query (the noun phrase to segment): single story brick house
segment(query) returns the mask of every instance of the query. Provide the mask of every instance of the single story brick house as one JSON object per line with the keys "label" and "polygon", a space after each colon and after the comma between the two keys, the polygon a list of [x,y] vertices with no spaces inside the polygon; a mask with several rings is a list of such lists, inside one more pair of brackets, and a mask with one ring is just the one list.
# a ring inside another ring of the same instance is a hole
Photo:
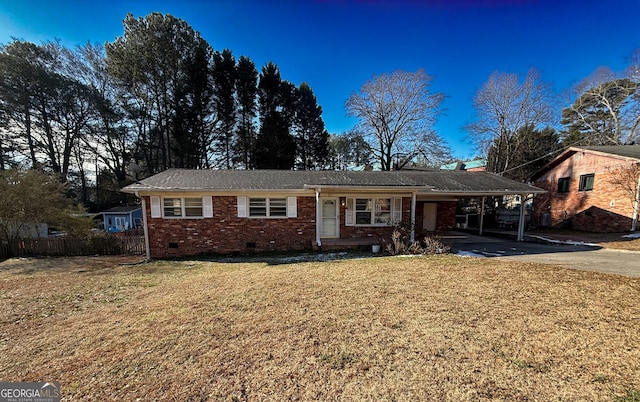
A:
{"label": "single story brick house", "polygon": [[637,229],[640,176],[640,145],[635,145],[615,146],[572,147],[563,152],[532,176],[534,186],[545,189],[546,193],[535,197],[533,207],[533,220],[542,226],[554,226],[565,225],[579,230],[599,232],[622,232]]}
{"label": "single story brick house", "polygon": [[141,200],[148,258],[157,258],[205,254],[321,249],[380,243],[381,238],[389,238],[395,225],[401,223],[411,228],[411,237],[455,227],[456,201],[462,197],[476,197],[515,194],[523,195],[541,193],[540,189],[486,172],[444,171],[292,171],[270,170],[204,170],[170,169],[125,187],[122,191],[135,194]]}

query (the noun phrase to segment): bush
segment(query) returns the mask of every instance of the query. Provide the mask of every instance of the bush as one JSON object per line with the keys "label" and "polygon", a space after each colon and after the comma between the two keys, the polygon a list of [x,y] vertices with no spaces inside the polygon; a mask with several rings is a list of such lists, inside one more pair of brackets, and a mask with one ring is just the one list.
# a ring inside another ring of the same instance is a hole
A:
{"label": "bush", "polygon": [[438,236],[427,236],[421,241],[416,241],[410,242],[407,228],[401,227],[396,227],[393,232],[390,240],[383,240],[385,252],[390,255],[431,255],[449,253],[450,251],[450,247],[441,242]]}

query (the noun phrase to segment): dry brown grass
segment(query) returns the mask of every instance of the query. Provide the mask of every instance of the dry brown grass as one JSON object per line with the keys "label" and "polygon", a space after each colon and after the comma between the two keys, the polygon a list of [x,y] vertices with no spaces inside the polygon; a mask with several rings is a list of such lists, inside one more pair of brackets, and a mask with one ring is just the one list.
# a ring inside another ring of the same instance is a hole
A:
{"label": "dry brown grass", "polygon": [[573,230],[552,228],[550,229],[540,230],[528,232],[530,234],[540,235],[545,237],[549,237],[560,240],[565,240],[582,241],[591,243],[595,243],[605,248],[617,249],[621,250],[640,251],[640,238],[626,238],[622,237],[630,232],[620,233],[608,233],[588,232]]}
{"label": "dry brown grass", "polygon": [[410,258],[385,257],[328,262],[270,265],[260,263],[160,262],[138,265],[118,265],[126,259],[93,259],[11,260],[0,263],[0,377],[3,381],[61,381],[63,400],[392,400],[469,400],[598,401],[640,395],[640,351],[637,344],[640,331],[640,280],[549,266],[447,256]]}
{"label": "dry brown grass", "polygon": [[611,240],[599,243],[601,245],[606,248],[635,251],[640,251],[640,237],[635,239],[621,239]]}

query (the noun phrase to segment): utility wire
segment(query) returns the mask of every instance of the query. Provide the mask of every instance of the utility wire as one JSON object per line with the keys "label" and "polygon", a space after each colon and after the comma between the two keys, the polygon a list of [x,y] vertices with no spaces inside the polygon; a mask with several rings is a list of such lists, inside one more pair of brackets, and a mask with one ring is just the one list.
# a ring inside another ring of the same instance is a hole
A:
{"label": "utility wire", "polygon": [[564,147],[546,154],[542,156],[522,164],[508,169],[503,171],[499,173],[501,175],[508,172],[515,170],[528,165],[535,162],[553,155],[558,153],[563,152],[568,149],[579,144],[582,141],[580,140],[577,141],[571,144],[564,146]]}

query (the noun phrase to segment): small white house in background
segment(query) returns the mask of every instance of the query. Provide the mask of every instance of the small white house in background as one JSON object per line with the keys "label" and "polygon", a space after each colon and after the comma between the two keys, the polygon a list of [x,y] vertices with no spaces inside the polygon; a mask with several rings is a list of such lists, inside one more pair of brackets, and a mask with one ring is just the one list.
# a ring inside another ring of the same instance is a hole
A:
{"label": "small white house in background", "polygon": [[134,229],[142,226],[142,211],[140,206],[117,206],[102,212],[104,230],[111,233],[118,232],[122,232],[130,229]]}

